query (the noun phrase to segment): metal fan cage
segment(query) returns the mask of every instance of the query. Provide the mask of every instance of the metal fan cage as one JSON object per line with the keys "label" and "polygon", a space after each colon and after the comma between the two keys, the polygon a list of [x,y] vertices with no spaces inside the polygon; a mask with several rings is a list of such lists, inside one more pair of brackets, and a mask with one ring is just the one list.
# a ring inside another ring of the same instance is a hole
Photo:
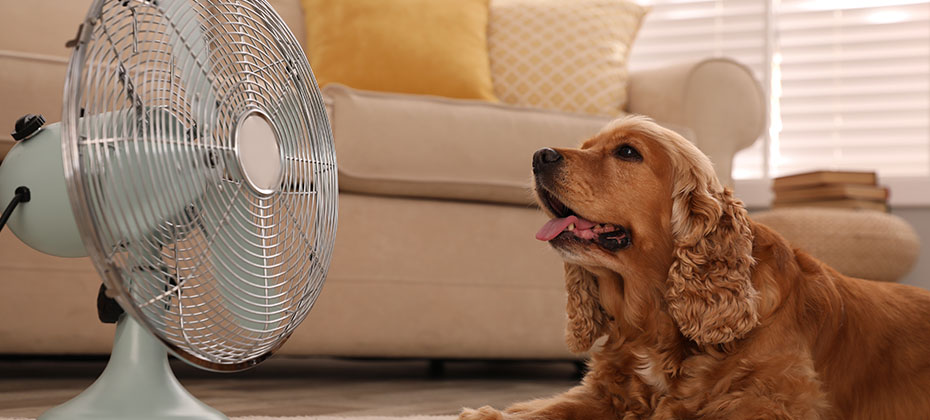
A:
{"label": "metal fan cage", "polygon": [[[320,93],[298,41],[265,0],[96,0],[80,30],[68,70],[63,111],[63,155],[72,206],[88,252],[110,291],[122,307],[184,360],[209,370],[241,370],[260,362],[280,346],[307,315],[321,289],[329,265],[336,227],[337,175],[333,140]],[[244,172],[236,135],[244,117],[260,115],[273,130],[280,156],[280,175],[270,189],[256,188]]]}

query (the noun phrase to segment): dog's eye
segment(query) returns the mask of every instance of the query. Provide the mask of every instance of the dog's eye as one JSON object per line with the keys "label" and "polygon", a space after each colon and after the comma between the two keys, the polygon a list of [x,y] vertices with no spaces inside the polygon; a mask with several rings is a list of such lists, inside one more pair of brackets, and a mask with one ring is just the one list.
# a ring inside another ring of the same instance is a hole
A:
{"label": "dog's eye", "polygon": [[625,144],[618,147],[615,151],[615,155],[621,159],[629,161],[642,161],[642,156],[636,149],[629,145]]}

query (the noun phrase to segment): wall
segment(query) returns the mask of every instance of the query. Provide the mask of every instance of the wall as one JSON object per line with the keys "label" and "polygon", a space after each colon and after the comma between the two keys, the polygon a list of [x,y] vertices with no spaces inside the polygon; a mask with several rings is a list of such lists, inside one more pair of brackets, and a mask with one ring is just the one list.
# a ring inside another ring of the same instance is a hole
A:
{"label": "wall", "polygon": [[904,219],[912,225],[921,241],[921,247],[917,263],[910,273],[901,280],[902,283],[918,286],[926,289],[930,289],[930,207],[920,208],[901,208],[893,209],[892,213]]}

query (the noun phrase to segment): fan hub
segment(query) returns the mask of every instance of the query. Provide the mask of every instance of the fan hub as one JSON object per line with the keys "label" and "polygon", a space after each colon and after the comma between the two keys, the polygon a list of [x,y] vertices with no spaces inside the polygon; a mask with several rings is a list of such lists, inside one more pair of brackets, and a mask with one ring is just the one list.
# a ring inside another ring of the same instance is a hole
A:
{"label": "fan hub", "polygon": [[253,110],[245,114],[240,118],[235,131],[235,150],[239,165],[243,175],[250,186],[257,192],[261,194],[272,194],[278,190],[283,176],[283,163],[277,136],[270,118],[264,112]]}

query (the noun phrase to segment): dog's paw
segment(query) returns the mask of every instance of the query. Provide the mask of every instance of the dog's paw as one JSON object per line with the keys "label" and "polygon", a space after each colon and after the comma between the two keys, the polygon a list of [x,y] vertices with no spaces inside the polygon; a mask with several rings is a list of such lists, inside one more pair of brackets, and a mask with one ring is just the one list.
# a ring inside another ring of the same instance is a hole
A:
{"label": "dog's paw", "polygon": [[534,411],[538,408],[537,405],[538,405],[536,401],[526,401],[528,402],[518,403],[514,404],[504,410],[505,415],[508,414],[515,414],[513,415],[529,413]]}
{"label": "dog's paw", "polygon": [[458,418],[458,420],[504,420],[504,415],[499,411],[489,406],[485,406],[478,409],[463,409]]}

